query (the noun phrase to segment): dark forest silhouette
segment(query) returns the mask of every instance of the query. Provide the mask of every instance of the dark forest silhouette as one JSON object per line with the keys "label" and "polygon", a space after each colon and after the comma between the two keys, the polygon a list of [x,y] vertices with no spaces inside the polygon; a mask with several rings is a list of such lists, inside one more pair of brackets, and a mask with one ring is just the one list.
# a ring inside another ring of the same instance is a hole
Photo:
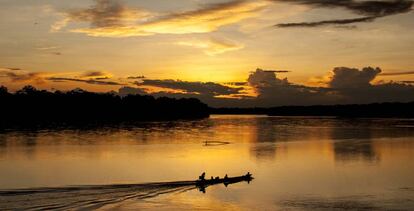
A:
{"label": "dark forest silhouette", "polygon": [[5,86],[0,86],[0,127],[34,125],[48,125],[52,123],[63,124],[72,124],[76,123],[83,124],[93,124],[100,125],[109,123],[163,120],[196,119],[206,118],[211,114],[264,114],[272,116],[326,116],[349,117],[414,117],[414,102],[406,103],[380,103],[361,105],[326,105],[304,106],[287,106],[268,108],[210,108],[198,99],[194,98],[185,98],[179,99],[164,97],[157,98],[147,95],[129,95],[122,98],[115,93],[95,93],[79,89],[75,89],[67,92],[57,91],[52,92],[44,90],[39,90],[29,85],[14,93],[10,93]]}
{"label": "dark forest silhouette", "polygon": [[188,119],[195,119],[204,118],[209,116],[208,106],[197,99],[193,98],[189,98],[177,99],[164,97],[156,98],[152,96],[130,95],[123,97],[110,93],[97,93],[89,92],[79,89],[66,92],[59,91],[51,92],[44,90],[38,90],[31,86],[26,86],[20,90],[14,93],[9,93],[6,87],[0,86],[0,126],[6,126],[32,124],[67,123],[94,123],[98,124],[128,121],[165,120]]}

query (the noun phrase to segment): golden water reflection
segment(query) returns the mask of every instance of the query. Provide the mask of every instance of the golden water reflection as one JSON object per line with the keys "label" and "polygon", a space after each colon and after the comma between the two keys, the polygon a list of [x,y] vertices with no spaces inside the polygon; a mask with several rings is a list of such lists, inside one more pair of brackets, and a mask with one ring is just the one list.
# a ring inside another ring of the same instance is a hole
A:
{"label": "golden water reflection", "polygon": [[[256,179],[250,184],[238,184],[226,188],[221,186],[208,188],[206,194],[191,191],[183,193],[159,196],[148,201],[129,201],[122,204],[108,206],[128,209],[132,207],[165,209],[172,208],[189,209],[206,208],[210,209],[223,208],[231,210],[249,208],[265,209],[290,208],[308,209],[314,206],[310,201],[318,201],[334,208],[344,202],[353,204],[356,209],[366,206],[374,209],[378,206],[396,208],[400,199],[412,199],[414,192],[414,131],[408,124],[414,124],[414,121],[393,119],[375,119],[291,118],[255,116],[214,116],[207,120],[164,123],[150,123],[125,127],[77,130],[8,131],[0,134],[0,189],[122,183],[132,184],[162,181],[178,181],[195,179],[201,172],[206,171],[208,175],[240,175],[249,171],[253,173]],[[213,146],[204,146],[204,141],[227,141],[231,144]],[[405,200],[405,207],[414,206],[412,200]],[[380,204],[385,200],[389,204]]]}

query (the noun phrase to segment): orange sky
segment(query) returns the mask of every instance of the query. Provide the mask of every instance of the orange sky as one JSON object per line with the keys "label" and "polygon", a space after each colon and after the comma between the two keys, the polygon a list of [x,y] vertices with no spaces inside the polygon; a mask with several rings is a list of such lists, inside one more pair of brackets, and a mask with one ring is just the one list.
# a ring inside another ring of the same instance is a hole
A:
{"label": "orange sky", "polygon": [[[179,80],[223,83],[234,82],[246,82],[250,72],[258,68],[273,70],[289,70],[289,73],[278,74],[279,78],[288,77],[290,82],[313,86],[325,86],[317,82],[327,78],[335,67],[362,68],[368,66],[381,67],[383,73],[409,72],[408,74],[388,75],[378,75],[373,82],[396,81],[413,81],[414,49],[412,1],[405,0],[397,5],[390,3],[373,7],[368,0],[363,5],[353,0],[344,5],[316,3],[308,0],[211,0],[205,1],[181,0],[162,1],[102,0],[86,0],[62,1],[43,0],[27,2],[6,0],[1,3],[0,26],[2,32],[0,36],[0,83],[14,90],[28,84],[47,89],[70,89],[78,87],[95,91],[117,90],[123,86],[134,86],[127,78],[133,76],[144,76],[150,79],[172,79]],[[97,78],[119,84],[94,84],[83,81]],[[373,20],[357,22],[349,20],[363,17],[373,18]],[[91,77],[83,77],[88,72],[101,72],[104,74]],[[299,27],[278,27],[277,24],[299,24]],[[48,78],[57,78],[77,79],[57,82]],[[18,79],[11,75],[26,76]],[[316,25],[304,27],[303,23]],[[344,20],[348,23],[341,23],[337,20]]]}

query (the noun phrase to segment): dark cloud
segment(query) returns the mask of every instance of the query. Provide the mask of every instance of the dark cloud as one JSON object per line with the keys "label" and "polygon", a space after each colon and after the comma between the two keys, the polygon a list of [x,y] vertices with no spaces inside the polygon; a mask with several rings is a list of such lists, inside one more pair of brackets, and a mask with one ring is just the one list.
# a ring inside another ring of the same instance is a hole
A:
{"label": "dark cloud", "polygon": [[119,96],[126,96],[131,94],[133,95],[137,94],[144,95],[151,95],[155,97],[169,97],[178,99],[183,98],[196,98],[209,105],[215,107],[224,107],[222,106],[231,107],[248,107],[255,106],[254,102],[250,100],[253,97],[246,96],[242,98],[238,99],[230,98],[218,98],[214,96],[210,95],[203,95],[195,93],[174,93],[162,91],[156,92],[147,92],[147,90],[140,87],[123,87],[119,89]]}
{"label": "dark cloud", "polygon": [[411,11],[411,9],[413,5],[413,1],[409,0],[393,0],[389,1],[349,1],[350,3],[344,5],[345,8],[360,14],[363,15],[377,17],[381,17],[398,14],[407,12]]}
{"label": "dark cloud", "polygon": [[402,72],[389,72],[379,74],[382,76],[391,76],[406,75],[410,75],[414,74],[414,71],[406,71]]}
{"label": "dark cloud", "polygon": [[406,102],[414,100],[414,86],[408,84],[392,82],[383,82],[380,84],[374,84],[370,83],[382,72],[380,68],[367,67],[360,70],[354,68],[338,67],[333,70],[333,75],[328,84],[333,90],[332,95],[338,97],[338,103],[346,104],[353,103],[363,103],[386,102]]}
{"label": "dark cloud", "polygon": [[259,87],[267,87],[281,85],[289,85],[287,78],[283,79],[278,79],[276,76],[277,71],[271,70],[264,70],[259,68],[254,72],[252,72],[247,80],[250,86],[258,88]]}
{"label": "dark cloud", "polygon": [[265,72],[280,73],[288,73],[292,71],[287,70],[264,70]]}
{"label": "dark cloud", "polygon": [[[407,80],[396,82],[386,82],[382,81],[378,82],[377,78],[383,74],[380,68],[367,67],[360,69],[345,67],[338,67],[333,69],[330,77],[325,80],[326,87],[315,87],[297,84],[291,82],[286,78],[278,78],[279,71],[258,69],[250,73],[246,82],[238,82],[222,84],[211,82],[192,82],[176,80],[159,80],[141,79],[134,83],[138,87],[122,87],[119,91],[119,95],[124,96],[130,94],[150,94],[156,97],[162,97],[164,96],[178,98],[189,97],[195,97],[212,106],[217,107],[266,107],[288,105],[343,104],[358,104],[380,102],[403,102],[414,101],[414,88],[413,81]],[[44,83],[45,81],[62,82],[76,82],[99,85],[122,86],[127,85],[120,82],[107,80],[105,76],[106,72],[96,71],[87,72],[81,75],[72,77],[59,77],[45,73],[35,72],[11,71],[2,67],[0,71],[0,77],[8,78],[11,82],[22,83]],[[153,87],[172,89],[180,92],[173,93],[165,91],[158,91]],[[405,71],[391,74],[412,74],[412,71]]]}
{"label": "dark cloud", "polygon": [[378,68],[366,67],[361,70],[354,68],[340,67],[338,67],[333,70],[334,75],[329,83],[330,88],[349,88],[364,87],[371,86],[370,82],[376,78],[378,74],[382,72],[380,68]]}
{"label": "dark cloud", "polygon": [[147,95],[149,94],[146,89],[141,88],[131,87],[125,86],[127,87],[121,87],[118,92],[120,96],[124,96],[122,97],[129,95]]}
{"label": "dark cloud", "polygon": [[[414,101],[414,87],[411,81],[372,83],[381,73],[381,68],[366,67],[360,70],[355,68],[342,67],[338,67],[333,69],[331,77],[325,82],[328,87],[315,87],[297,84],[291,82],[286,78],[277,78],[278,72],[258,69],[250,74],[246,82],[225,83],[230,86],[213,83],[190,82],[171,80],[145,80],[141,83],[137,83],[137,88],[131,87],[121,88],[119,92],[123,96],[128,94],[150,94],[156,97],[162,97],[164,96],[178,98],[193,97],[197,98],[211,106],[216,107],[266,107],[290,105],[311,105],[344,104],[359,104],[381,102],[403,102]],[[185,91],[182,93],[174,93],[162,91],[150,93],[141,87],[145,85]],[[245,95],[248,86],[255,91],[257,96]],[[230,87],[237,85],[244,86],[237,88]],[[220,98],[216,96],[228,96],[225,98]]]}
{"label": "dark cloud", "polygon": [[246,82],[228,82],[224,84],[227,84],[225,85],[238,86],[245,86],[249,84]]}
{"label": "dark cloud", "polygon": [[144,76],[130,76],[126,78],[129,79],[134,80],[137,79],[143,79],[146,77]]}
{"label": "dark cloud", "polygon": [[408,84],[400,83],[390,82],[388,83],[380,84],[363,87],[345,88],[337,89],[336,92],[340,97],[339,103],[343,104],[367,103],[386,102],[407,102],[414,101],[414,86]]}
{"label": "dark cloud", "polygon": [[289,105],[317,104],[324,104],[331,103],[332,99],[327,96],[330,89],[319,87],[311,87],[290,83],[287,78],[281,79],[277,78],[275,72],[271,71],[266,71],[261,69],[257,69],[256,71],[251,73],[248,79],[249,85],[254,88],[258,96],[255,100],[258,106],[266,106]]}
{"label": "dark cloud", "polygon": [[362,0],[273,0],[279,2],[286,2],[290,3],[308,5],[316,7],[323,7],[330,8],[337,7],[346,9],[358,14],[366,16],[377,16],[377,17],[390,15],[402,13],[410,11],[413,5],[413,1],[409,0],[370,0],[366,1]]}
{"label": "dark cloud", "polygon": [[89,71],[84,73],[79,77],[82,78],[92,78],[98,80],[110,79],[111,77],[111,75],[105,72],[101,71]]}
{"label": "dark cloud", "polygon": [[89,84],[102,85],[126,85],[121,83],[112,81],[105,81],[93,79],[81,79],[73,78],[55,77],[49,77],[51,78],[47,78],[47,80],[55,82],[68,82],[66,81],[80,82]]}
{"label": "dark cloud", "polygon": [[68,12],[68,16],[72,21],[85,22],[89,22],[92,27],[104,27],[123,26],[123,21],[127,16],[130,10],[126,7],[118,0],[95,0],[96,3],[88,9],[80,10],[75,10]]}
{"label": "dark cloud", "polygon": [[94,78],[94,80],[107,80],[112,78],[110,77],[96,77],[98,78]]}
{"label": "dark cloud", "polygon": [[258,95],[256,99],[252,100],[258,106],[302,105],[329,104],[342,104],[388,102],[403,102],[414,101],[414,87],[408,83],[384,82],[380,84],[372,84],[372,82],[381,72],[381,68],[366,67],[360,70],[355,68],[341,67],[337,67],[332,71],[332,75],[327,83],[328,87],[313,87],[291,83],[287,78],[281,79],[277,78],[276,73],[268,72],[259,69],[250,74],[248,81],[250,86],[254,88]]}
{"label": "dark cloud", "polygon": [[286,23],[278,24],[275,26],[283,28],[294,27],[315,27],[327,25],[340,25],[356,23],[365,22],[371,22],[375,20],[377,18],[375,17],[364,17],[360,18],[342,19],[331,20],[315,22],[304,22],[290,23]]}
{"label": "dark cloud", "polygon": [[137,82],[136,85],[141,86],[150,86],[180,90],[184,91],[188,93],[193,93],[203,95],[216,96],[220,95],[224,95],[239,94],[244,88],[236,88],[223,85],[217,83],[209,82],[191,82],[176,80],[153,80],[145,79],[141,82]]}
{"label": "dark cloud", "polygon": [[293,3],[294,4],[298,4],[307,5],[315,7],[328,8],[341,8],[346,9],[356,14],[364,16],[360,17],[348,19],[342,19],[326,20],[313,22],[293,23],[288,23],[278,24],[275,26],[282,27],[314,27],[326,25],[335,24],[339,25],[356,23],[361,22],[370,22],[382,17],[404,13],[411,11],[413,6],[413,1],[409,0],[386,0],[382,1],[376,0],[363,1],[351,0],[272,0],[272,1]]}

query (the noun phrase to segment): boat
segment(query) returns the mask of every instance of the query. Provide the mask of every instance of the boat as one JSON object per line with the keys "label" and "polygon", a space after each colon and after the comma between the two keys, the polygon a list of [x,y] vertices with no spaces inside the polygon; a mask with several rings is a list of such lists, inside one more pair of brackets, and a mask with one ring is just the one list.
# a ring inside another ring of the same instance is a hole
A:
{"label": "boat", "polygon": [[204,179],[205,173],[203,173],[196,182],[196,186],[201,190],[199,191],[205,192],[205,188],[212,185],[223,184],[227,187],[228,185],[245,181],[245,182],[249,183],[254,179],[252,176],[252,174],[248,173],[246,175],[234,177],[228,177],[227,174],[224,178],[214,177],[216,178],[211,177],[211,179]]}

